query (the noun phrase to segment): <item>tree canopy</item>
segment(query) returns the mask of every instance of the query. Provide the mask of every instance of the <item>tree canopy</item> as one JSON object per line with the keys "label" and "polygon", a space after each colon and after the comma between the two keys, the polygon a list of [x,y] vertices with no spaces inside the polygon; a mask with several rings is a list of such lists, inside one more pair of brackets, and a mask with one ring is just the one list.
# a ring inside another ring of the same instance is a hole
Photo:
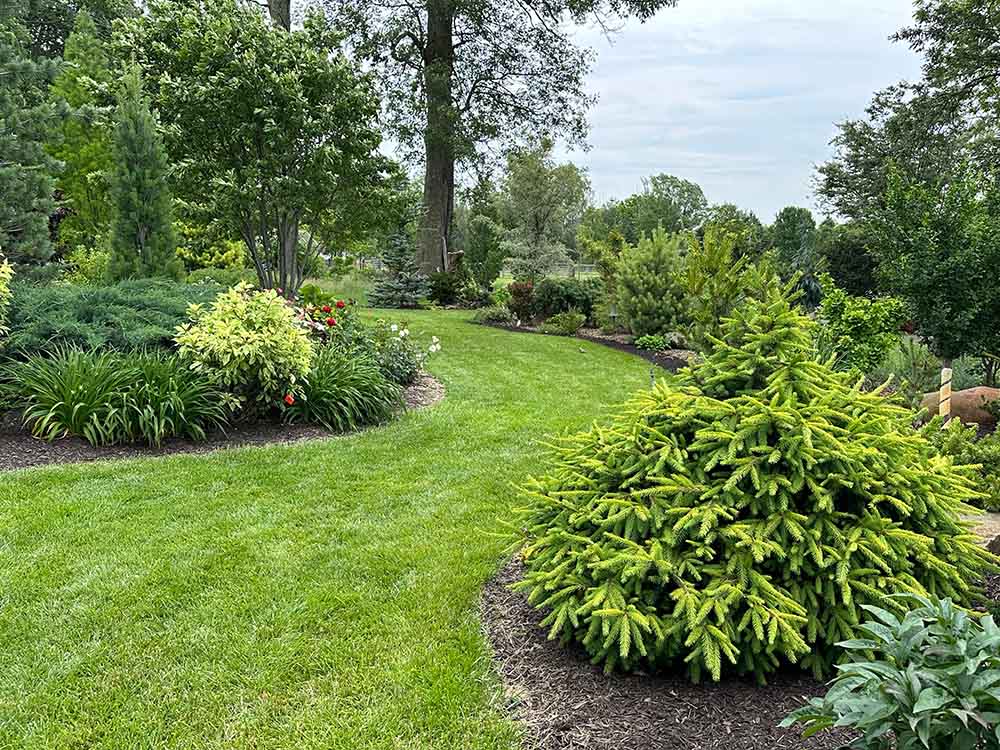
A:
{"label": "tree canopy", "polygon": [[849,218],[862,221],[884,208],[888,184],[888,165],[913,180],[929,183],[953,176],[959,177],[966,162],[994,172],[1000,164],[1000,88],[1000,26],[996,23],[997,9],[994,0],[916,0],[913,25],[900,31],[893,39],[907,45],[923,57],[922,77],[914,83],[901,83],[876,94],[865,118],[843,122],[833,142],[835,157],[817,169],[817,191],[827,208]]}
{"label": "tree canopy", "polygon": [[596,17],[604,22],[627,16],[645,19],[661,8],[676,4],[674,0],[414,0],[322,0],[341,28],[351,29],[351,43],[382,75],[387,124],[398,142],[424,169],[424,215],[420,229],[420,263],[427,273],[447,267],[455,195],[456,167],[479,164],[529,140],[562,136],[581,143],[587,131],[585,112],[593,100],[583,85],[594,55],[573,42],[570,23]]}
{"label": "tree canopy", "polygon": [[378,100],[371,80],[340,50],[341,37],[319,15],[310,15],[301,30],[288,31],[270,26],[258,9],[246,7],[233,0],[208,0],[196,6],[153,0],[146,15],[123,24],[119,42],[125,54],[134,54],[148,75],[150,90],[165,128],[167,148],[177,172],[177,182],[188,199],[210,207],[243,237],[262,285],[292,295],[301,284],[305,260],[317,250],[311,233],[307,241],[300,232],[302,225],[330,221],[330,206],[340,204],[361,205],[375,197],[390,165],[379,153]]}

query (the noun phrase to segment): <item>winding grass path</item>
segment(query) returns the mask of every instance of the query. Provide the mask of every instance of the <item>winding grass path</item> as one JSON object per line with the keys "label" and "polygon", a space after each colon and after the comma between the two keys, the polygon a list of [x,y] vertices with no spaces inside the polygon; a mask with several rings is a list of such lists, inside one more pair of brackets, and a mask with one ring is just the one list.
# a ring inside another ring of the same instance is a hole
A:
{"label": "winding grass path", "polygon": [[263,750],[407,748],[510,750],[518,745],[517,729],[496,703],[497,687],[476,613],[479,591],[501,560],[506,543],[502,527],[517,501],[509,486],[540,466],[536,440],[552,433],[582,427],[649,380],[648,364],[623,353],[576,340],[521,335],[470,325],[463,313],[424,312],[411,315],[411,331],[439,334],[445,349],[430,365],[449,390],[444,403],[364,434],[295,445],[240,449],[213,454],[35,469],[0,476],[0,749],[256,748]]}

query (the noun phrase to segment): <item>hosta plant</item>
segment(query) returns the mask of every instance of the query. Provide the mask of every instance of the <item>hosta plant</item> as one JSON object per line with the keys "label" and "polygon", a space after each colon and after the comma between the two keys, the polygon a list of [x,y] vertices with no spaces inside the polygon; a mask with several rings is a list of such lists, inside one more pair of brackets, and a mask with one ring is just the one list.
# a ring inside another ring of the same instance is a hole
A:
{"label": "hosta plant", "polygon": [[948,600],[936,601],[914,596],[915,608],[900,617],[877,607],[865,607],[875,619],[858,627],[858,638],[837,644],[851,653],[848,662],[838,666],[838,674],[825,697],[812,699],[809,704],[792,713],[781,725],[804,724],[806,737],[833,726],[855,728],[861,735],[848,747],[866,750],[971,750],[1000,747],[1000,632],[991,615],[978,620]]}
{"label": "hosta plant", "polygon": [[341,432],[352,431],[364,426],[385,422],[402,408],[402,388],[384,377],[376,362],[366,357],[355,356],[328,345],[319,349],[303,393],[286,405],[285,416],[287,421],[319,424],[332,431]]}
{"label": "hosta plant", "polygon": [[993,561],[960,517],[976,494],[968,478],[911,428],[912,413],[879,394],[869,392],[812,358],[811,322],[775,288],[763,300],[745,303],[722,327],[723,336],[703,361],[635,397],[609,422],[558,442],[552,449],[548,473],[528,482],[521,518],[525,575],[519,585],[533,605],[545,609],[551,636],[581,643],[596,661],[610,669],[683,665],[694,680],[706,673],[718,681],[725,669],[764,677],[784,663],[797,663],[823,676],[841,653],[834,644],[857,636],[865,604],[900,610],[904,606],[888,595],[906,592],[947,597],[964,604],[974,596],[973,583]]}

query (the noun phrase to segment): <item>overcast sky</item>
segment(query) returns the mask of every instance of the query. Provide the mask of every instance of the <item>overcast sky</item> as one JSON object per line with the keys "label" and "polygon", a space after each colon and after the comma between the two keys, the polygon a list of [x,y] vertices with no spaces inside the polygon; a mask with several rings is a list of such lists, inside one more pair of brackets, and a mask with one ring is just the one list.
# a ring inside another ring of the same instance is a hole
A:
{"label": "overcast sky", "polygon": [[591,112],[591,151],[562,154],[588,169],[598,202],[639,191],[642,177],[664,171],[699,183],[712,203],[731,202],[752,210],[767,223],[783,205],[815,206],[811,185],[815,165],[829,157],[835,122],[862,114],[873,92],[897,81],[916,78],[920,61],[905,46],[888,42],[888,36],[910,21],[911,0],[680,0],[679,8],[664,10],[646,24],[630,23],[609,42],[598,30],[581,30],[579,40],[598,51],[598,59],[588,85],[601,99]]}

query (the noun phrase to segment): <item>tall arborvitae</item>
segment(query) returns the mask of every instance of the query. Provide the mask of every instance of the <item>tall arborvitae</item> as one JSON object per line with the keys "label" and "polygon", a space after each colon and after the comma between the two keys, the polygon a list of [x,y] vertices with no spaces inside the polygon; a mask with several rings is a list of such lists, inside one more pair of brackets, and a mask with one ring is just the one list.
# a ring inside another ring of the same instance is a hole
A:
{"label": "tall arborvitae", "polygon": [[0,250],[13,260],[20,262],[45,262],[52,254],[49,232],[49,219],[55,208],[53,197],[55,176],[59,164],[45,151],[45,144],[56,130],[66,105],[47,101],[46,94],[49,84],[58,72],[58,66],[52,61],[30,61],[25,48],[26,33],[11,22],[0,19]]}
{"label": "tall arborvitae", "polygon": [[107,230],[111,215],[108,193],[108,177],[111,170],[112,158],[109,125],[96,108],[98,102],[95,89],[110,82],[111,76],[107,58],[90,14],[83,10],[78,13],[74,28],[65,45],[64,68],[52,86],[51,95],[54,100],[62,100],[75,110],[74,115],[64,121],[59,142],[50,147],[50,152],[65,165],[56,183],[71,214],[59,224],[59,243],[69,247],[80,244],[92,247]]}
{"label": "tall arborvitae", "polygon": [[417,307],[422,299],[427,297],[430,291],[428,279],[418,269],[415,259],[415,247],[404,230],[400,230],[389,238],[386,248],[382,256],[384,267],[381,278],[376,282],[368,296],[369,304],[375,307],[396,308],[410,308]]}
{"label": "tall arborvitae", "polygon": [[606,666],[686,668],[694,679],[705,673],[717,680],[725,669],[762,677],[784,664],[796,663],[825,675],[841,653],[835,644],[856,637],[865,604],[899,612],[907,603],[891,595],[908,592],[943,597],[971,606],[976,584],[993,561],[962,518],[976,494],[969,472],[955,467],[912,428],[913,413],[878,393],[871,393],[813,358],[810,320],[772,288],[764,301],[752,301],[735,311],[706,360],[633,399],[610,423],[568,439],[555,449],[549,473],[527,485],[529,503],[519,524],[525,531],[525,588],[532,603],[549,611],[544,623],[554,636],[577,641]]}
{"label": "tall arborvitae", "polygon": [[119,94],[113,137],[114,166],[110,186],[114,212],[111,233],[112,257],[110,271],[113,278],[156,276],[179,277],[182,268],[175,254],[175,241],[172,229],[172,200],[167,184],[167,161],[156,123],[144,94],[138,69],[133,66],[125,74]]}

